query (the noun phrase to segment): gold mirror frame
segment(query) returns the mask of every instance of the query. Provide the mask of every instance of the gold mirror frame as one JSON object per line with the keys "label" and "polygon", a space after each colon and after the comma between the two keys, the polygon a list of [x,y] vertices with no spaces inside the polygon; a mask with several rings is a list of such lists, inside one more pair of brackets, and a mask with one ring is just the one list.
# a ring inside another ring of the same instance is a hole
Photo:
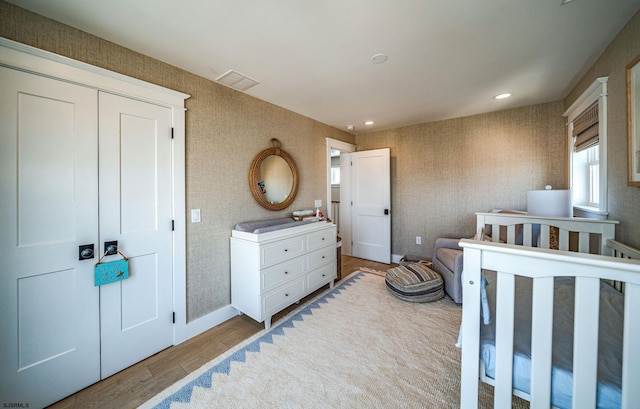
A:
{"label": "gold mirror frame", "polygon": [[640,186],[640,55],[626,66],[627,94],[627,113],[628,147],[628,186]]}
{"label": "gold mirror frame", "polygon": [[[298,175],[297,168],[293,159],[290,155],[280,148],[281,144],[278,139],[274,138],[271,141],[272,147],[264,150],[256,156],[252,163],[249,174],[249,182],[252,195],[259,204],[266,209],[275,211],[285,209],[292,203],[296,196],[298,187]],[[261,179],[260,170],[263,162],[272,155],[278,156],[285,160],[291,171],[293,179],[291,191],[285,200],[279,203],[274,203],[267,201],[259,185]]]}

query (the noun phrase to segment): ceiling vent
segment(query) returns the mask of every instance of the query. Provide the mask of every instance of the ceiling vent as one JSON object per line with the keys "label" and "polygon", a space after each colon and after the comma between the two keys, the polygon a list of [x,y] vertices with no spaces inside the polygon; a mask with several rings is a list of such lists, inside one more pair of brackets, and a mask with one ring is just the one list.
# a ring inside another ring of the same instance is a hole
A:
{"label": "ceiling vent", "polygon": [[225,73],[217,78],[215,80],[225,85],[240,91],[245,91],[250,88],[260,83],[259,82],[248,77],[233,70],[230,70]]}

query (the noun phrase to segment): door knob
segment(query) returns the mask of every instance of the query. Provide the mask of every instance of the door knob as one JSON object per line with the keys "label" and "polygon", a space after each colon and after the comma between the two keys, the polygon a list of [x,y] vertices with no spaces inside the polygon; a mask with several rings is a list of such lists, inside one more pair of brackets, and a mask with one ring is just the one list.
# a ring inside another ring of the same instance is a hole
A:
{"label": "door knob", "polygon": [[384,209],[384,215],[389,215],[389,209]]}
{"label": "door knob", "polygon": [[118,242],[116,241],[109,241],[104,243],[104,251],[105,255],[113,255],[117,254],[118,246]]}
{"label": "door knob", "polygon": [[94,244],[87,244],[83,245],[79,245],[79,260],[83,260],[90,259],[94,258]]}

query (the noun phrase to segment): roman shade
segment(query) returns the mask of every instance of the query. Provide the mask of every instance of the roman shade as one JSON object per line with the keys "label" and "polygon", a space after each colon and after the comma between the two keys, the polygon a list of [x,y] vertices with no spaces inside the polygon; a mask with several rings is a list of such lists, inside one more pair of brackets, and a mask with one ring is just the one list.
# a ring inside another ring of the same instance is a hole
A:
{"label": "roman shade", "polygon": [[573,122],[573,130],[572,134],[575,139],[574,148],[575,152],[579,152],[592,146],[599,142],[599,127],[598,104],[597,102],[588,108],[578,117]]}

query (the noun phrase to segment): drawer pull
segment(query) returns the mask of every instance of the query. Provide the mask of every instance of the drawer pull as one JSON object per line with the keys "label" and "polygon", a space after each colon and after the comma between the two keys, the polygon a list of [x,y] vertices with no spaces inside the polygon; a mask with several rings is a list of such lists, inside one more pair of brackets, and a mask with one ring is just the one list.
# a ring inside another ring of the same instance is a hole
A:
{"label": "drawer pull", "polygon": [[284,249],[284,252],[288,252],[288,249]]}
{"label": "drawer pull", "polygon": [[288,273],[288,271],[285,271],[284,274],[287,275]]}
{"label": "drawer pull", "polygon": [[326,256],[322,256],[323,260],[325,257]]}
{"label": "drawer pull", "polygon": [[326,240],[325,239],[325,237],[322,237],[322,241]]}
{"label": "drawer pull", "polygon": [[290,295],[287,293],[285,293],[285,297],[288,297]]}

